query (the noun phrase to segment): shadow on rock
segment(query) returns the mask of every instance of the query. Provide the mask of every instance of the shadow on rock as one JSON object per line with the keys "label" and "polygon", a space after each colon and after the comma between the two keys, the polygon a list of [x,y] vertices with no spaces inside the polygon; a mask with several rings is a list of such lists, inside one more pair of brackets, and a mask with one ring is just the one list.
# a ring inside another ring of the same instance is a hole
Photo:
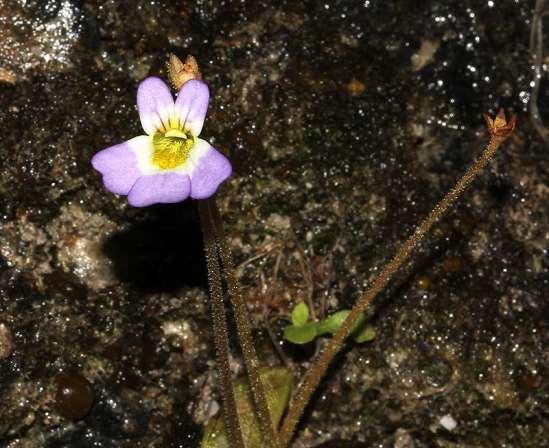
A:
{"label": "shadow on rock", "polygon": [[176,290],[184,286],[207,286],[201,229],[195,207],[192,202],[187,201],[179,204],[160,205],[147,209],[143,220],[118,233],[113,234],[105,243],[103,249],[106,255],[113,261],[115,273],[120,280],[129,284],[138,289],[156,292]]}

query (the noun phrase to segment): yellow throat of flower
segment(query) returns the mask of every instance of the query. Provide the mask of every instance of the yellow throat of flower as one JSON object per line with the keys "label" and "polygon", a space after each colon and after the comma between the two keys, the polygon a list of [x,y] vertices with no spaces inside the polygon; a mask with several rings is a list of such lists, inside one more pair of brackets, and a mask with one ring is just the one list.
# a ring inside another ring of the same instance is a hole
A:
{"label": "yellow throat of flower", "polygon": [[187,161],[190,155],[191,150],[195,143],[194,137],[176,129],[171,129],[166,132],[156,132],[153,137],[153,144],[152,163],[157,167],[161,169],[172,169],[181,165]]}

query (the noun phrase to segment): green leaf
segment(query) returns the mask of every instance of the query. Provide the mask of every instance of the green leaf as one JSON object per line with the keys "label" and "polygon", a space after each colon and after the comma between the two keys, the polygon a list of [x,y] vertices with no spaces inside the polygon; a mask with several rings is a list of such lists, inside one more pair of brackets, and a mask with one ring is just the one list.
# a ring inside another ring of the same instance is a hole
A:
{"label": "green leaf", "polygon": [[[281,368],[266,368],[261,370],[260,377],[265,386],[267,404],[275,425],[278,426],[289,402],[293,385],[292,374],[288,370]],[[263,446],[261,442],[262,434],[252,398],[249,383],[245,378],[241,378],[236,383],[234,390],[238,416],[243,435],[244,442],[247,447],[256,447]],[[230,448],[226,435],[223,417],[217,417],[209,421],[205,428],[200,448]]]}
{"label": "green leaf", "polygon": [[287,340],[295,344],[305,344],[314,340],[317,335],[317,324],[312,322],[310,323],[306,323],[302,325],[297,326],[293,325],[287,326],[284,330],[283,336]]}
{"label": "green leaf", "polygon": [[332,334],[336,332],[341,326],[351,311],[347,310],[341,310],[329,316],[318,324],[318,330],[319,334],[328,334],[326,333]]}
{"label": "green leaf", "polygon": [[299,302],[292,311],[291,316],[291,321],[294,326],[300,326],[304,325],[307,321],[309,317],[309,310],[307,306],[304,302]]}
{"label": "green leaf", "polygon": [[[341,310],[329,316],[318,324],[318,334],[333,334],[337,332],[340,328],[350,313],[350,310]],[[355,332],[364,324],[365,320],[364,316],[361,316],[355,324],[352,331]]]}
{"label": "green leaf", "polygon": [[359,330],[354,337],[355,342],[360,343],[372,341],[376,336],[376,331],[375,327],[369,325],[359,329]]}

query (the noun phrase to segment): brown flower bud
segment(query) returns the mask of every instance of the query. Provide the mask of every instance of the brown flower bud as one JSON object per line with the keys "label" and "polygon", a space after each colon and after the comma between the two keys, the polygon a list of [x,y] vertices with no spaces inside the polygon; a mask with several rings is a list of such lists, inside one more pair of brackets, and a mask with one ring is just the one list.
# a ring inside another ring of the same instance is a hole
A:
{"label": "brown flower bud", "polygon": [[192,55],[188,55],[184,63],[174,54],[170,54],[168,64],[167,62],[168,75],[171,85],[175,90],[179,90],[183,84],[189,80],[194,79],[202,80],[202,76],[196,60]]}

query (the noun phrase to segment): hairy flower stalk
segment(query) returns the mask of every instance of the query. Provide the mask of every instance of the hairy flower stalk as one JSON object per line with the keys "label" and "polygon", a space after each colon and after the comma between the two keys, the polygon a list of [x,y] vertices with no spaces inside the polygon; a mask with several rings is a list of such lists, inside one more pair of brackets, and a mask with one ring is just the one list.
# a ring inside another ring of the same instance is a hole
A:
{"label": "hairy flower stalk", "polygon": [[265,446],[271,446],[275,448],[279,447],[276,429],[273,424],[272,416],[267,403],[265,387],[261,380],[260,373],[260,363],[253,342],[250,325],[248,321],[246,305],[240,291],[235,273],[230,247],[224,233],[223,224],[215,202],[215,198],[210,198],[207,202],[209,207],[210,215],[215,231],[221,259],[231,303],[234,309],[234,315],[243,356],[248,376],[253,399],[256,409],[258,419],[262,429]]}
{"label": "hairy flower stalk", "polygon": [[481,155],[455,185],[432,210],[416,229],[412,235],[401,245],[396,254],[375,279],[371,285],[354,306],[341,327],[335,334],[308,371],[289,410],[280,433],[280,445],[285,448],[289,445],[296,427],[306,407],[334,357],[340,350],[345,340],[349,336],[358,320],[379,292],[383,290],[394,274],[409,257],[412,251],[421,241],[433,226],[455,202],[476,177],[481,172],[496,153],[500,146],[514,130],[516,122],[515,116],[507,123],[503,110],[500,111],[494,120],[485,115],[485,117],[491,136],[490,142]]}
{"label": "hairy flower stalk", "polygon": [[[228,409],[225,415],[229,440],[233,441],[238,430],[238,437],[242,443],[242,433],[239,426],[237,411],[234,407],[234,394],[228,367],[229,346],[227,336],[227,326],[221,281],[223,277],[227,284],[228,293],[232,304],[240,343],[252,394],[262,432],[265,446],[278,448],[276,429],[273,424],[266,398],[265,389],[260,376],[260,363],[253,342],[245,304],[239,290],[229,245],[225,236],[221,219],[214,198],[199,202],[199,208],[204,237],[211,297],[213,301],[212,308],[214,316],[214,330],[216,334],[216,346],[223,378],[222,383],[225,404]],[[184,84],[192,80],[201,80],[202,76],[195,58],[188,55],[184,63],[176,56],[171,54],[167,66],[170,83],[175,90],[181,89]],[[220,256],[223,270],[220,269],[218,256]]]}
{"label": "hairy flower stalk", "polygon": [[239,421],[229,359],[230,349],[224,302],[223,297],[222,283],[214,230],[209,213],[208,202],[202,201],[198,204],[201,221],[208,274],[208,280],[212,302],[211,306],[213,318],[214,337],[219,371],[221,379],[221,389],[223,401],[223,412],[228,440],[232,447],[245,448]]}

